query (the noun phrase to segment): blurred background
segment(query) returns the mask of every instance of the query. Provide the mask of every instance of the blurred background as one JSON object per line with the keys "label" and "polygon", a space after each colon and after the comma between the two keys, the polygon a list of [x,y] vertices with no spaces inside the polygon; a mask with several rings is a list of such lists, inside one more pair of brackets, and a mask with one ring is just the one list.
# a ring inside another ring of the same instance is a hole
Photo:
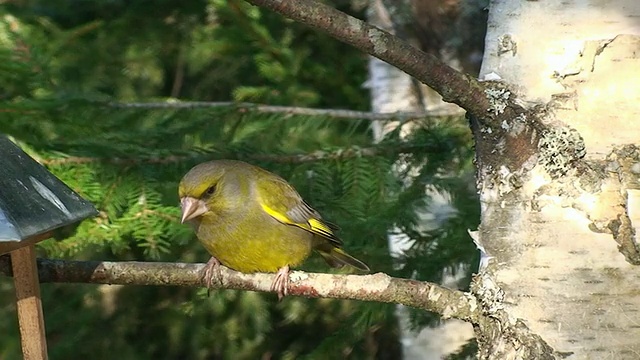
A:
{"label": "blurred background", "polygon": [[[24,0],[0,2],[0,133],[4,133],[100,210],[99,216],[62,231],[38,245],[39,256],[82,260],[206,262],[209,257],[188,227],[180,224],[176,182],[195,164],[211,159],[234,158],[265,167],[290,181],[311,205],[340,227],[346,250],[377,271],[399,277],[433,281],[465,289],[479,258],[466,230],[478,227],[479,209],[474,183],[472,139],[461,111],[395,119],[394,125],[378,132],[368,112],[377,108],[370,95],[371,73],[369,57],[319,32],[239,0],[157,1]],[[408,352],[409,336],[442,323],[436,315],[383,304],[289,297],[278,303],[274,294],[224,291],[169,287],[102,286],[85,284],[42,284],[42,294],[50,359],[147,359],[430,359],[443,357],[426,346]],[[391,31],[457,67],[475,74],[480,63],[487,5],[476,1],[414,1],[393,5]],[[21,359],[12,279],[0,276],[0,359]],[[374,16],[373,4],[363,0],[329,0],[331,5],[363,20]],[[331,271],[319,256],[311,256],[302,269],[319,272]],[[450,352],[449,359],[467,359],[474,350],[473,342]],[[367,113],[345,117],[333,109],[359,110]],[[282,105],[288,108],[258,108],[248,104]],[[327,109],[297,114],[294,108]],[[429,103],[417,108],[429,111]]]}

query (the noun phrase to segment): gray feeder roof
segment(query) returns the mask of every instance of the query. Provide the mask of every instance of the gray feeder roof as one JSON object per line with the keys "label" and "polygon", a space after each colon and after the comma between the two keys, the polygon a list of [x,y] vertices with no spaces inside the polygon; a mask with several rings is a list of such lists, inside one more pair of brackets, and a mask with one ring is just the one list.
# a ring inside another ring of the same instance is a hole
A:
{"label": "gray feeder roof", "polygon": [[0,245],[9,242],[16,243],[62,226],[68,225],[88,217],[95,216],[97,212],[93,205],[81,197],[23,151],[5,136],[0,135]]}

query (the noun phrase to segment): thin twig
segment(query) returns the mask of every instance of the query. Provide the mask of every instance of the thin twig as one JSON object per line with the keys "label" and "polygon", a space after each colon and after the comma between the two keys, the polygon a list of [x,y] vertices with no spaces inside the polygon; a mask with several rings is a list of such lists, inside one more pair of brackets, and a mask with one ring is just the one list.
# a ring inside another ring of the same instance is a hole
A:
{"label": "thin twig", "polygon": [[460,109],[453,110],[445,107],[422,112],[404,112],[380,113],[340,109],[326,109],[299,107],[277,106],[251,103],[223,102],[214,102],[192,101],[188,102],[178,101],[160,102],[126,103],[115,102],[109,103],[109,106],[116,108],[131,109],[185,109],[208,108],[231,108],[240,111],[248,111],[260,113],[270,113],[290,115],[323,116],[338,119],[390,120],[394,120],[405,121],[415,119],[440,118],[447,117],[458,117],[464,115],[464,110]]}
{"label": "thin twig", "polygon": [[[409,153],[418,150],[427,148],[430,145],[418,144],[402,144],[395,146],[381,145],[370,147],[353,147],[330,151],[319,150],[305,154],[280,155],[270,154],[255,154],[243,155],[242,158],[253,160],[267,161],[275,163],[304,163],[318,161],[344,159],[363,157],[370,157],[388,154]],[[196,158],[209,159],[213,158],[216,154],[199,153],[193,156],[186,155],[182,156],[172,155],[164,157],[147,157],[129,158],[107,157],[83,157],[73,156],[47,159],[41,158],[36,159],[42,164],[48,166],[56,166],[74,164],[105,163],[117,165],[160,164],[166,164],[177,163]],[[216,157],[233,158],[239,157],[232,154],[218,154]]]}
{"label": "thin twig", "polygon": [[424,149],[427,145],[417,144],[402,144],[393,147],[387,146],[361,147],[355,147],[347,148],[331,151],[318,150],[307,154],[280,155],[266,154],[254,154],[250,155],[251,159],[281,163],[302,163],[326,160],[331,160],[366,157],[372,157],[392,153],[396,154],[403,153],[408,153],[420,149]]}
{"label": "thin twig", "polygon": [[67,157],[46,159],[42,158],[38,158],[37,161],[42,164],[48,166],[54,166],[74,164],[105,163],[117,165],[157,164],[168,164],[180,162],[190,158],[189,156],[179,156],[171,155],[166,157],[151,157],[129,158],[105,157],[87,157],[71,156]]}

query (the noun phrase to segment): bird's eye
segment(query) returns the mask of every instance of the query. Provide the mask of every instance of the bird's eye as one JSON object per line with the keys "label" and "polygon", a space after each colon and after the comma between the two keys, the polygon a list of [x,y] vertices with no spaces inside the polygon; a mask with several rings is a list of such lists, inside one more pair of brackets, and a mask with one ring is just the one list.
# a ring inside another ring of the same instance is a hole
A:
{"label": "bird's eye", "polygon": [[205,191],[205,195],[208,196],[212,195],[212,193],[213,195],[216,189],[216,186],[214,185],[212,186],[211,186]]}

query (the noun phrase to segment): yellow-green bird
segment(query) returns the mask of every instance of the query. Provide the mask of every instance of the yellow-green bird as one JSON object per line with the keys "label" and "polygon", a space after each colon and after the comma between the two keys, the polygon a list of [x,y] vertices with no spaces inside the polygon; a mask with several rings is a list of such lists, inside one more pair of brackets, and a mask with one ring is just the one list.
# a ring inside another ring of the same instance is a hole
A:
{"label": "yellow-green bird", "polygon": [[348,265],[360,270],[369,271],[369,267],[341,249],[343,243],[334,233],[337,227],[321,219],[320,214],[306,203],[294,188],[279,176],[253,165],[244,162],[231,160],[216,160],[197,165],[184,176],[179,185],[179,193],[182,211],[182,222],[189,222],[193,225],[198,239],[212,256],[205,269],[205,281],[210,285],[214,273],[219,271],[220,264],[244,273],[263,272],[277,272],[271,287],[272,291],[277,291],[280,298],[287,293],[290,268],[301,264],[315,249],[332,268]]}

